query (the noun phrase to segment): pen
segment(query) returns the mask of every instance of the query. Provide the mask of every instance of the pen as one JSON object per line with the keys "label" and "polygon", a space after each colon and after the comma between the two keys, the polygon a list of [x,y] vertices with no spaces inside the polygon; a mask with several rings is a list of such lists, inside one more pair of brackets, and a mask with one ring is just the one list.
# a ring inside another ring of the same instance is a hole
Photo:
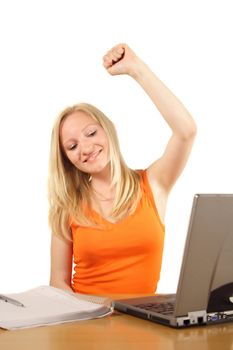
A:
{"label": "pen", "polygon": [[16,306],[25,307],[24,304],[23,304],[20,302],[12,298],[2,295],[0,295],[0,300],[7,302]]}

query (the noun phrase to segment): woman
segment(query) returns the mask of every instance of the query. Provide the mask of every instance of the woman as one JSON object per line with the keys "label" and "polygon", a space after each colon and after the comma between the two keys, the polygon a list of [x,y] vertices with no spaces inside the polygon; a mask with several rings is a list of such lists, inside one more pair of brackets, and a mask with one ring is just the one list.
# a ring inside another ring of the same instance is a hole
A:
{"label": "woman", "polygon": [[[161,158],[155,161],[144,170],[133,170],[128,168],[121,155],[114,125],[101,111],[89,104],[81,104],[65,109],[57,119],[53,130],[51,148],[49,188],[50,211],[49,216],[52,230],[51,257],[51,285],[60,288],[72,291],[90,294],[143,293],[154,293],[159,279],[162,257],[164,237],[164,220],[167,202],[170,191],[184,168],[190,153],[196,132],[196,126],[189,113],[181,103],[138,56],[125,44],[118,44],[103,56],[103,64],[108,73],[112,75],[127,74],[137,82],[152,100],[171,129],[172,135]],[[72,269],[74,263],[74,276]]]}

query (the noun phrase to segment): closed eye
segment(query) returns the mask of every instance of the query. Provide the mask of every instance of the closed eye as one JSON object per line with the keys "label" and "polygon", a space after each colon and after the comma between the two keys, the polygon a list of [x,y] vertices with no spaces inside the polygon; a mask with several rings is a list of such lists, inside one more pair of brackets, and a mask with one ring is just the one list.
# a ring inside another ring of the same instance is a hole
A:
{"label": "closed eye", "polygon": [[89,134],[88,133],[88,138],[90,136],[94,136],[95,135],[97,131],[95,129],[95,131]]}
{"label": "closed eye", "polygon": [[70,146],[69,149],[71,151],[76,149],[77,148],[77,144],[74,144]]}

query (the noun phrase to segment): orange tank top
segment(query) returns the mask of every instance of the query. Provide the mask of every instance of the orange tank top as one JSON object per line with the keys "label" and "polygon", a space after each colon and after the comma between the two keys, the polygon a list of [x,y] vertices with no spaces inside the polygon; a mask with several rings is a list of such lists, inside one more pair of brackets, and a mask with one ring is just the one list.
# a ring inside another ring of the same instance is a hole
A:
{"label": "orange tank top", "polygon": [[124,219],[116,223],[109,222],[93,211],[95,218],[104,224],[105,229],[78,226],[74,223],[71,224],[73,243],[74,273],[72,283],[73,291],[88,294],[116,294],[124,293],[128,294],[139,293],[155,293],[159,279],[161,267],[165,228],[160,219],[158,214],[151,189],[147,177],[146,170],[140,170],[141,178],[142,196],[135,212]]}

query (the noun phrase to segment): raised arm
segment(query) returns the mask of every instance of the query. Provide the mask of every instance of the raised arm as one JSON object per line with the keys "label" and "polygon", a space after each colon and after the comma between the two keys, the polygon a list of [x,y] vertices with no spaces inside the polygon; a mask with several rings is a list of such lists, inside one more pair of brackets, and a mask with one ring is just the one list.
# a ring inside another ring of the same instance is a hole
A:
{"label": "raised arm", "polygon": [[189,156],[196,133],[196,126],[193,119],[187,110],[179,100],[137,55],[125,44],[119,44],[111,49],[103,58],[103,65],[111,75],[126,74],[132,77],[143,89],[151,99],[173,132],[162,156],[151,164],[147,170],[148,178],[152,187],[156,191],[155,195],[162,196],[163,200],[166,201],[166,197],[184,168]]}

